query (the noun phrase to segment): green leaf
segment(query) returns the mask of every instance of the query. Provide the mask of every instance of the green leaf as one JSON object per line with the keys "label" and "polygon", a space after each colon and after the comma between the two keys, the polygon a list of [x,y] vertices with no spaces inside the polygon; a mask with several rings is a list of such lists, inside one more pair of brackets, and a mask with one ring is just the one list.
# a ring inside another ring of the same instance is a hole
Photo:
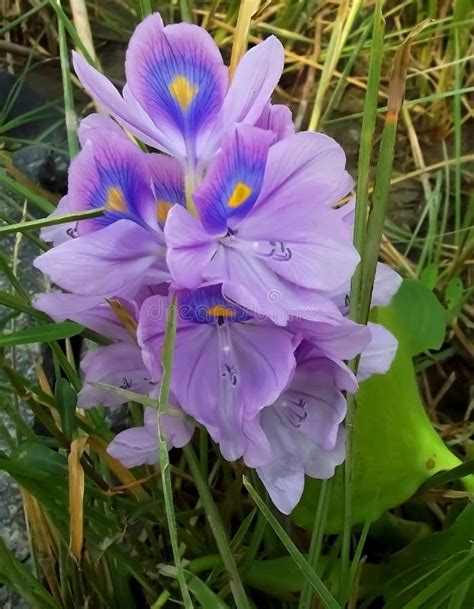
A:
{"label": "green leaf", "polygon": [[77,402],[77,395],[75,391],[67,380],[61,377],[56,380],[55,389],[55,399],[60,415],[62,430],[66,438],[70,441],[72,439],[75,428],[75,414]]}
{"label": "green leaf", "polygon": [[24,565],[9,551],[1,537],[0,538],[0,581],[18,593],[32,609],[60,609],[59,605],[38,580],[33,575],[28,568]]}
{"label": "green leaf", "polygon": [[398,324],[403,331],[407,350],[412,357],[430,349],[439,349],[443,343],[446,331],[445,311],[437,298],[433,293],[424,283],[411,279],[405,279],[393,299],[391,307],[395,309],[400,323]]}
{"label": "green leaf", "polygon": [[464,294],[464,289],[462,281],[459,277],[453,277],[448,283],[445,290],[445,295],[448,312],[447,316],[449,321],[452,321],[459,313],[463,304]]}
{"label": "green leaf", "polygon": [[83,331],[83,326],[73,322],[66,321],[61,323],[52,323],[33,327],[0,336],[0,347],[45,342],[68,338],[76,335]]}
{"label": "green leaf", "polygon": [[52,475],[57,477],[62,480],[66,480],[68,474],[68,470],[66,458],[60,453],[39,442],[25,442],[12,452],[10,460],[15,461],[16,465],[22,468],[34,478],[39,474],[47,476]]}
{"label": "green leaf", "polygon": [[420,280],[428,289],[433,290],[437,283],[439,275],[439,271],[437,263],[432,263],[426,267],[421,273]]}
{"label": "green leaf", "polygon": [[[375,375],[361,384],[357,397],[357,409],[355,414],[352,513],[352,523],[362,523],[368,519],[375,520],[385,511],[402,503],[411,497],[423,482],[438,472],[456,467],[461,463],[447,448],[432,426],[423,406],[418,390],[412,359],[413,354],[441,343],[444,330],[444,313],[436,299],[426,287],[411,281],[403,282],[401,295],[397,294],[391,306],[373,312],[373,319],[387,327],[398,338],[399,344],[396,356],[388,373],[384,375]],[[307,528],[312,527],[315,506],[321,485],[319,481],[307,478],[303,497],[292,516],[296,523]],[[341,531],[343,523],[343,483],[340,467],[336,474],[329,510],[327,531]],[[432,321],[434,327],[429,327],[421,318],[425,313]],[[413,305],[409,306],[408,300],[413,294]]]}

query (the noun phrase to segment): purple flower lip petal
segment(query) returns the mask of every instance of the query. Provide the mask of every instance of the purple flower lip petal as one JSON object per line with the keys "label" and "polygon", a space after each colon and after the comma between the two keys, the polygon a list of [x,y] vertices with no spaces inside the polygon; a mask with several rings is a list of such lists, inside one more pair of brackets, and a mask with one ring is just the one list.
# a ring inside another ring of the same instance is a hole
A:
{"label": "purple flower lip petal", "polygon": [[284,48],[274,36],[248,51],[241,61],[229,87],[227,73],[219,49],[206,31],[198,26],[183,23],[164,26],[160,14],[156,13],[146,18],[136,29],[130,41],[126,57],[126,83],[122,96],[109,81],[75,52],[73,58],[76,73],[89,94],[111,113],[117,121],[147,144],[177,158],[184,159],[189,166],[199,166],[208,161],[219,148],[222,137],[232,126],[239,123],[254,124],[258,121],[275,130],[276,137],[284,137],[290,130],[288,115],[278,107],[274,110],[268,108],[269,98],[279,79],[283,68]]}

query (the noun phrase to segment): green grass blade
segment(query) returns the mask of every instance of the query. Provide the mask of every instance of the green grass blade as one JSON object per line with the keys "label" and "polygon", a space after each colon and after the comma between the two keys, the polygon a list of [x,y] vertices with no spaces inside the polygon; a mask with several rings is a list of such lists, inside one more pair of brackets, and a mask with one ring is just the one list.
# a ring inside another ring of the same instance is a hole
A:
{"label": "green grass blade", "polygon": [[[79,148],[79,144],[77,134],[77,118],[75,110],[70,72],[69,57],[69,51],[66,39],[64,22],[58,13],[57,19],[61,69],[63,90],[65,118],[69,155],[70,159],[74,158],[78,152]],[[61,3],[58,1],[58,5]]]}
{"label": "green grass blade", "polygon": [[[369,179],[376,119],[376,113],[383,52],[383,45],[385,26],[382,12],[383,0],[377,0],[375,8],[372,42],[372,50],[370,58],[367,91],[365,98],[358,163],[358,179],[356,189],[356,206],[354,226],[354,244],[360,255],[363,256],[363,248],[365,241],[368,206]],[[361,320],[359,310],[361,279],[361,265],[359,265],[352,280],[350,300],[351,304],[350,317],[357,321]]]}
{"label": "green grass blade", "polygon": [[55,207],[52,203],[35,193],[25,186],[6,175],[4,172],[0,171],[0,183],[13,192],[27,199],[42,211],[48,214],[54,211]]}
{"label": "green grass blade", "polygon": [[[308,561],[314,572],[317,572],[318,561],[321,553],[323,537],[326,523],[329,504],[330,494],[331,480],[323,480],[321,486],[312,534],[308,556]],[[298,609],[311,609],[313,590],[309,581],[305,580],[298,605]]]}
{"label": "green grass blade", "polygon": [[183,450],[195,483],[199,493],[208,522],[215,539],[218,549],[230,578],[230,585],[236,604],[239,609],[250,609],[250,605],[237,568],[219,513],[213,499],[206,480],[203,478],[200,466],[191,444],[188,444]]}
{"label": "green grass blade", "polygon": [[61,609],[59,604],[55,600],[45,589],[41,583],[31,574],[28,568],[24,565],[9,551],[1,537],[0,538],[0,580],[15,591],[22,596],[32,609]]}
{"label": "green grass blade", "polygon": [[244,476],[244,485],[252,498],[265,517],[267,521],[283,544],[294,561],[299,568],[326,609],[340,609],[340,605],[335,599],[322,581],[313,570],[310,564],[301,553],[272,513],[247,479]]}
{"label": "green grass blade", "polygon": [[82,332],[84,327],[76,323],[67,321],[60,323],[55,323],[47,324],[1,335],[0,338],[0,347],[46,342],[62,339],[69,338]]}
{"label": "green grass blade", "polygon": [[2,235],[20,232],[25,232],[31,230],[36,230],[44,227],[58,225],[90,218],[100,217],[104,212],[104,208],[97,208],[92,210],[88,211],[65,215],[59,215],[26,222],[22,222],[0,227],[0,236]]}

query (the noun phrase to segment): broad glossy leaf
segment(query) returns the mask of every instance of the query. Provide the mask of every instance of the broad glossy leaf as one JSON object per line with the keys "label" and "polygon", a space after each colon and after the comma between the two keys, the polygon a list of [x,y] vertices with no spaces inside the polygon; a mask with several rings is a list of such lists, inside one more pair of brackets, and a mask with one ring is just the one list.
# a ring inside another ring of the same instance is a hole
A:
{"label": "broad glossy leaf", "polygon": [[[399,347],[390,371],[385,375],[376,375],[362,383],[358,394],[354,436],[353,505],[353,523],[364,522],[368,519],[376,520],[385,510],[395,507],[410,498],[422,483],[436,473],[456,467],[460,462],[445,445],[432,426],[423,406],[418,390],[411,356],[422,350],[441,344],[444,324],[440,319],[443,310],[434,313],[433,296],[425,286],[415,286],[413,281],[403,283],[401,296],[396,296],[391,306],[374,311],[373,318],[393,332],[399,342]],[[292,516],[297,523],[308,528],[312,526],[320,485],[318,481],[307,479],[302,500]],[[328,531],[341,531],[343,519],[343,491],[342,472],[340,467],[333,487],[328,522]],[[430,329],[423,319],[425,315],[435,325],[439,323],[439,327]],[[414,294],[412,307],[408,303],[408,293]]]}
{"label": "broad glossy leaf", "polygon": [[[394,556],[388,564],[382,567],[382,575],[377,584],[370,589],[370,597],[384,596],[387,603],[387,608],[396,609],[400,607],[404,607],[421,593],[429,593],[432,588],[434,594],[448,593],[453,594],[461,580],[474,576],[472,564],[474,557],[469,555],[474,537],[474,504],[470,504],[463,511],[452,525],[445,530],[431,535],[411,544]],[[446,577],[440,590],[436,590],[442,576]]]}
{"label": "broad glossy leaf", "polygon": [[398,332],[403,331],[406,348],[410,355],[414,356],[430,349],[439,349],[442,345],[446,331],[446,312],[435,295],[423,282],[411,279],[405,279],[393,299],[390,308],[396,312],[397,317],[396,328]]}

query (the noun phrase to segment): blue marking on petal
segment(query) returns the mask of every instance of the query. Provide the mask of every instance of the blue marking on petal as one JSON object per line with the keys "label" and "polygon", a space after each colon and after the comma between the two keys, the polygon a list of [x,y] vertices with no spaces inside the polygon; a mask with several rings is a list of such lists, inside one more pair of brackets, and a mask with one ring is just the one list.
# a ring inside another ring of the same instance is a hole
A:
{"label": "blue marking on petal", "polygon": [[196,137],[201,130],[211,124],[222,106],[228,82],[227,71],[217,46],[209,34],[202,28],[189,24],[176,24],[163,27],[161,19],[158,15],[151,15],[140,24],[132,37],[127,54],[126,66],[127,80],[133,93],[143,108],[162,131],[176,138],[177,130],[184,139],[188,153],[193,156]]}
{"label": "blue marking on petal", "polygon": [[257,200],[262,186],[268,152],[274,137],[272,133],[257,128],[239,124],[223,144],[221,151],[210,166],[206,175],[201,185],[193,196],[203,226],[211,234],[225,233],[227,228],[241,219],[250,211]]}
{"label": "blue marking on petal", "polygon": [[179,317],[184,321],[202,324],[211,324],[222,325],[227,322],[245,322],[252,318],[248,312],[224,298],[222,294],[222,284],[203,287],[196,290],[189,290],[185,289],[177,291],[178,311]]}
{"label": "blue marking on petal", "polygon": [[164,226],[170,209],[177,204],[186,207],[185,189],[184,182],[184,172],[181,163],[175,159],[161,154],[148,154],[152,176],[152,180],[156,201],[156,215],[160,224]]}

